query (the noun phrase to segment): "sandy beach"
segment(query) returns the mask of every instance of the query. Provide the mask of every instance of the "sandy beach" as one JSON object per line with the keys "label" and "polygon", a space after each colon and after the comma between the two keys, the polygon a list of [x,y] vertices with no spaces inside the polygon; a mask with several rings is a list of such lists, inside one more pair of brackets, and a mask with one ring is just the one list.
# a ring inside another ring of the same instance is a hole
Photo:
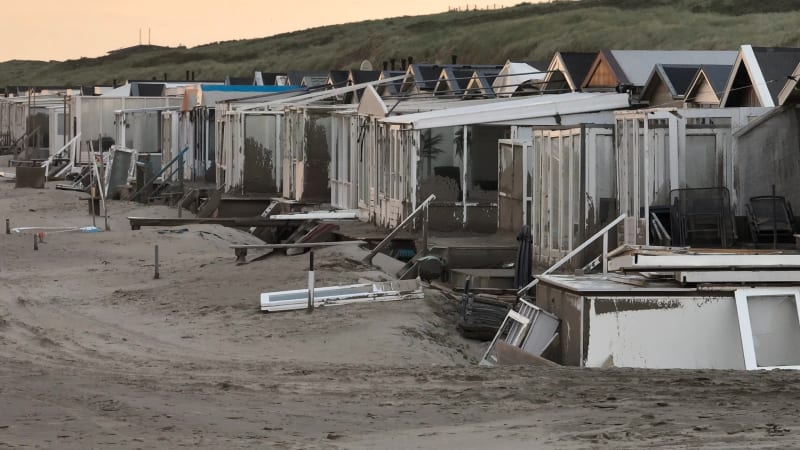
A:
{"label": "sandy beach", "polygon": [[[35,252],[31,234],[0,235],[0,448],[397,448],[641,448],[645,447],[784,448],[797,445],[800,380],[795,372],[650,371],[617,369],[589,370],[529,367],[484,368],[476,365],[483,345],[462,339],[455,330],[454,304],[435,290],[426,290],[426,299],[322,308],[309,315],[305,311],[263,314],[258,310],[261,292],[304,288],[308,257],[276,255],[238,267],[230,244],[254,242],[248,233],[219,226],[129,229],[126,216],[175,217],[177,210],[116,201],[110,205],[111,231],[98,233],[49,233]],[[52,182],[46,190],[14,189],[13,183],[0,181],[0,215],[15,227],[91,226],[83,193],[55,190]],[[383,273],[352,260],[353,249],[330,248],[316,252],[318,287],[386,279]],[[153,280],[153,245],[160,248],[161,278]]]}

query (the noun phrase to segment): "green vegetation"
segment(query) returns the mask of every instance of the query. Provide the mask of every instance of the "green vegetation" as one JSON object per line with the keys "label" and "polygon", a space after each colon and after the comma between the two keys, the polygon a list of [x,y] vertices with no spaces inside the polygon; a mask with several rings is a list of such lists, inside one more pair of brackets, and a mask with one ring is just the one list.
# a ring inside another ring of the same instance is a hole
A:
{"label": "green vegetation", "polygon": [[630,49],[736,49],[742,44],[769,46],[800,46],[800,0],[775,0],[756,2],[744,0],[583,0],[532,4],[523,3],[511,8],[485,11],[452,12],[416,17],[402,17],[323,27],[251,40],[220,42],[191,48],[135,47],[113,52],[106,56],[58,62],[12,61],[0,64],[0,85],[54,85],[109,84],[114,80],[163,78],[165,72],[170,79],[183,79],[186,71],[194,71],[197,79],[221,79],[227,76],[251,76],[253,71],[322,70],[338,68],[357,68],[362,60],[369,59],[377,66],[383,61],[413,56],[416,62],[449,62],[451,54],[458,55],[461,63],[504,63],[507,59],[526,60],[549,60],[554,51],[595,51],[601,48]]}

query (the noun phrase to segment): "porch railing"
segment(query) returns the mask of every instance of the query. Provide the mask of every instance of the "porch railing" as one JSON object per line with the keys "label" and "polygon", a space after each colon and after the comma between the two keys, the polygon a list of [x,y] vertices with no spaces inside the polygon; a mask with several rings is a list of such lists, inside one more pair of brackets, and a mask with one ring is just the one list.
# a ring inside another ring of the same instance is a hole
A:
{"label": "porch railing", "polygon": [[[184,156],[190,148],[187,146],[167,163],[159,172],[148,181],[145,182],[142,187],[129,197],[129,199],[134,201],[144,192],[151,188],[160,177],[169,171],[168,175],[162,178],[165,180],[171,180],[173,176],[177,175],[182,190],[184,162]],[[174,164],[177,164],[177,168],[173,169]]]}
{"label": "porch railing", "polygon": [[[627,214],[623,214],[607,225],[601,230],[581,244],[560,260],[548,269],[539,275],[547,275],[554,272],[590,245],[600,238],[603,237],[603,251],[601,260],[603,268],[603,274],[607,274],[608,262],[608,233],[626,218]],[[532,288],[538,284],[540,279],[536,278],[530,283],[517,292],[518,297],[522,297]]]}
{"label": "porch railing", "polygon": [[392,239],[395,236],[419,214],[424,211],[425,213],[423,220],[423,238],[425,250],[427,250],[428,218],[428,208],[430,203],[436,199],[436,195],[432,194],[424,201],[408,216],[383,240],[362,260],[369,265],[376,254],[389,243]]}
{"label": "porch railing", "polygon": [[42,163],[41,167],[44,167],[46,176],[49,177],[50,166],[57,160],[64,159],[64,154],[69,150],[69,161],[66,166],[59,170],[53,177],[57,178],[67,173],[74,165],[77,149],[77,145],[81,137],[81,133],[79,133],[68,142],[59,150]]}

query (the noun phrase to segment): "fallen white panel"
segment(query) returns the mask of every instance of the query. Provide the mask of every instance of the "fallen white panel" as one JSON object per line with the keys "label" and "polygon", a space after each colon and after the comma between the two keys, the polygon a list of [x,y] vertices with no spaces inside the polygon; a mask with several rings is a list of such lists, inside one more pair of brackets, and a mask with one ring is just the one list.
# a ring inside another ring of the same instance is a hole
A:
{"label": "fallen white panel", "polygon": [[536,316],[530,326],[528,335],[521,347],[525,351],[540,357],[554,340],[556,336],[560,321],[556,316],[543,310],[539,309]]}
{"label": "fallen white panel", "polygon": [[345,210],[341,211],[324,211],[305,213],[274,215],[270,216],[270,219],[275,220],[328,220],[351,219],[357,219],[359,214],[358,210]]}
{"label": "fallen white panel", "polygon": [[690,269],[697,268],[710,269],[717,268],[721,269],[740,268],[766,268],[770,269],[789,268],[800,268],[800,254],[752,254],[720,253],[718,254],[658,255],[649,255],[639,254],[618,256],[609,260],[608,267],[611,271],[623,270],[636,271],[652,271]]}
{"label": "fallen white panel", "polygon": [[[800,370],[800,365],[779,365],[759,366],[756,352],[757,338],[755,334],[749,303],[750,297],[792,297],[794,301],[796,321],[792,321],[792,325],[795,329],[800,329],[800,288],[761,288],[759,289],[740,289],[735,292],[736,304],[739,322],[744,362],[747,370],[772,370],[779,369]],[[796,339],[786,339],[782,343],[786,348],[793,349],[800,347],[800,342],[796,342]],[[768,330],[773,335],[780,327],[770,321],[762,327]]]}
{"label": "fallen white panel", "polygon": [[[536,356],[540,356],[544,351],[554,340],[559,323],[559,318],[524,300],[520,299],[519,311],[510,310],[480,361],[480,365],[493,365],[497,363],[496,344],[500,341],[521,349]],[[506,325],[511,322],[508,332],[504,336]]]}
{"label": "fallen white panel", "polygon": [[[352,285],[314,288],[314,307],[346,304],[372,301],[379,302],[409,299],[420,299],[424,297],[420,279],[415,279]],[[266,293],[261,294],[261,311],[272,312],[305,309],[308,305],[308,289],[295,290]]]}
{"label": "fallen white panel", "polygon": [[800,283],[800,270],[758,270],[754,271],[750,270],[718,270],[714,271],[685,271],[675,272],[675,279],[682,283],[774,283],[785,282]]}

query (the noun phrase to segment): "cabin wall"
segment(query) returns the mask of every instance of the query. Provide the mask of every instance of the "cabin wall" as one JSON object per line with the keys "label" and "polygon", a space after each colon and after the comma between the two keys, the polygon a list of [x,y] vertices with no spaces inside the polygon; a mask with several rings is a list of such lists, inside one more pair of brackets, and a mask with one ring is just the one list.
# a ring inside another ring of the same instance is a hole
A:
{"label": "cabin wall", "polygon": [[111,145],[124,145],[141,153],[159,152],[161,143],[158,135],[161,129],[160,114],[154,115],[152,119],[144,120],[137,118],[125,119],[125,123],[119,123],[115,112],[119,110],[132,109],[173,107],[178,109],[182,104],[182,97],[83,97],[79,96],[73,98],[70,110],[70,122],[75,129],[73,135],[82,134],[79,143],[79,150],[76,155],[76,163],[84,164],[90,161],[90,148],[88,142],[92,141],[96,151],[102,150],[106,152]]}
{"label": "cabin wall", "polygon": [[4,100],[0,99],[0,144],[5,145],[10,145],[25,134],[26,130],[26,124],[28,113],[28,107],[27,103]]}
{"label": "cabin wall", "polygon": [[666,296],[631,297],[623,296],[593,297],[588,299],[588,344],[586,362],[586,367],[620,367],[662,369],[706,369],[743,370],[744,366],[740,331],[736,306],[733,296],[721,296],[717,295],[684,297]]}
{"label": "cabin wall", "polygon": [[[738,199],[733,180],[734,163],[733,133],[755,118],[767,112],[767,108],[735,108],[713,109],[685,108],[681,109],[658,109],[616,113],[616,150],[620,213],[626,213],[629,217],[642,219],[642,213],[651,206],[667,206],[671,204],[670,192],[675,189],[721,187],[728,189],[735,212]],[[647,226],[641,223],[634,230],[636,235],[646,236],[639,228]]]}
{"label": "cabin wall", "polygon": [[734,180],[735,190],[739,199],[737,210],[737,215],[744,215],[744,208],[752,196],[772,195],[772,185],[775,185],[776,195],[785,197],[796,208],[800,208],[800,184],[797,179],[800,172],[800,108],[790,107],[771,117],[743,135],[736,138],[736,155],[734,171]]}
{"label": "cabin wall", "polygon": [[548,312],[557,316],[561,321],[557,337],[551,347],[553,353],[546,355],[556,362],[563,365],[583,367],[583,363],[588,347],[588,307],[586,298],[545,283],[539,283],[536,287],[536,305]]}
{"label": "cabin wall", "polygon": [[[614,135],[612,126],[586,125],[577,127],[531,128],[532,142],[500,141],[500,181],[498,227],[502,230],[517,233],[523,224],[530,225],[533,239],[533,253],[535,263],[547,268],[565,256],[617,215],[615,178]],[[578,256],[569,263],[579,268],[585,261]],[[588,259],[594,258],[594,247],[586,252]]]}
{"label": "cabin wall", "polygon": [[359,182],[357,164],[361,149],[359,128],[359,117],[355,115],[334,115],[333,120],[330,139],[331,157],[331,203],[333,207],[345,209],[358,209],[358,203],[356,190]]}

